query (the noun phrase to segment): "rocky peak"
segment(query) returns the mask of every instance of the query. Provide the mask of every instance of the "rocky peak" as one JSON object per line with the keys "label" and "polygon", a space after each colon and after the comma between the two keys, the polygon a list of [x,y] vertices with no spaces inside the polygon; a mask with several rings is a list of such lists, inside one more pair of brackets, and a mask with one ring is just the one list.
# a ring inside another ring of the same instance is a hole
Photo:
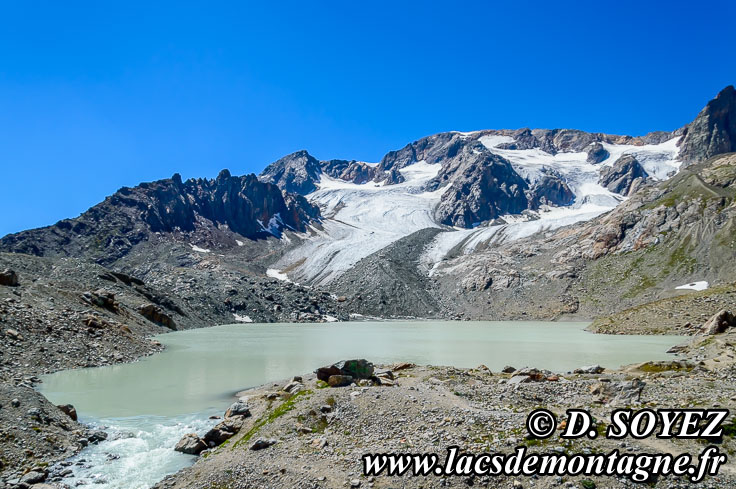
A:
{"label": "rocky peak", "polygon": [[706,159],[719,154],[736,151],[736,90],[732,85],[725,88],[712,100],[701,111],[693,122],[686,126],[684,130],[684,136],[680,143],[680,157],[686,166]]}
{"label": "rocky peak", "polygon": [[446,132],[426,137],[409,144],[399,150],[391,151],[384,156],[376,170],[376,181],[386,180],[387,184],[401,183],[403,179],[399,170],[413,164],[423,161],[431,164],[440,163],[444,164],[447,160],[454,158],[467,143],[460,133],[452,132]]}
{"label": "rocky peak", "polygon": [[276,185],[284,191],[304,195],[316,190],[316,183],[320,181],[321,167],[320,162],[305,150],[301,150],[283,157],[277,161],[267,166],[259,176],[261,181]]}
{"label": "rocky peak", "polygon": [[438,188],[449,183],[450,187],[442,194],[441,201],[436,210],[437,220],[444,224],[469,228],[478,224],[508,213],[517,214],[528,208],[529,204],[525,191],[529,188],[527,182],[515,172],[510,163],[499,155],[493,153],[476,141],[468,144],[462,144],[458,153],[443,163],[439,173],[427,186],[431,189]]}

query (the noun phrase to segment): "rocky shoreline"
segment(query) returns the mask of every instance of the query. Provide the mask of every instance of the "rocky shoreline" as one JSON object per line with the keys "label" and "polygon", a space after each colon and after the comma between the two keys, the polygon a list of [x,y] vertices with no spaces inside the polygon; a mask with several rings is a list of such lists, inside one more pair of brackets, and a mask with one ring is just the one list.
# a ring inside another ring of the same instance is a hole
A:
{"label": "rocky shoreline", "polygon": [[[733,418],[727,419],[727,434],[718,441],[642,439],[608,440],[602,437],[567,441],[555,435],[545,441],[528,437],[525,428],[527,414],[542,406],[561,417],[570,408],[588,409],[599,422],[597,429],[602,432],[612,410],[618,407],[642,408],[727,407],[736,403],[736,370],[734,346],[735,331],[699,338],[681,349],[681,360],[669,362],[648,362],[617,370],[606,370],[593,366],[562,375],[530,368],[505,368],[503,372],[492,372],[483,365],[473,369],[403,364],[377,366],[369,379],[354,378],[348,382],[321,381],[322,371],[243,391],[217,426],[204,436],[210,446],[195,433],[183,438],[178,449],[197,446],[202,452],[196,464],[162,480],[156,488],[331,488],[344,487],[393,488],[461,487],[542,488],[625,488],[642,487],[624,478],[590,477],[414,477],[362,476],[361,456],[366,453],[439,453],[442,457],[448,447],[455,445],[470,453],[499,452],[510,453],[521,445],[535,452],[576,453],[602,453],[617,449],[624,453],[698,453],[709,443],[714,443],[732,459],[736,449],[736,425]],[[730,460],[717,475],[695,486],[682,477],[649,481],[649,487],[684,488],[688,487],[713,488],[736,487],[736,465]]]}
{"label": "rocky shoreline", "polygon": [[[561,418],[569,408],[588,409],[599,421],[598,429],[603,431],[613,409],[622,407],[641,408],[729,407],[736,401],[736,329],[721,329],[718,314],[710,325],[712,334],[697,336],[678,348],[680,359],[667,362],[647,362],[612,371],[592,366],[561,374],[530,368],[504,368],[502,372],[492,372],[482,365],[472,369],[404,364],[372,366],[366,371],[364,361],[336,364],[312,373],[240,392],[221,422],[202,437],[195,433],[185,436],[176,448],[186,453],[200,453],[200,459],[192,466],[162,480],[156,488],[214,487],[220,488],[279,487],[480,487],[603,488],[640,487],[627,479],[584,477],[510,478],[498,477],[362,477],[361,455],[368,453],[441,453],[454,444],[471,453],[510,452],[520,445],[541,452],[572,453],[601,453],[616,449],[626,453],[697,453],[713,440],[605,439],[567,441],[555,436],[544,441],[528,437],[524,425],[528,413],[542,405]],[[718,475],[696,486],[713,488],[736,487],[736,465],[729,461]],[[714,442],[731,458],[736,451],[736,422],[733,417],[726,420],[726,435]],[[673,488],[697,487],[686,480],[668,478],[653,486]]]}

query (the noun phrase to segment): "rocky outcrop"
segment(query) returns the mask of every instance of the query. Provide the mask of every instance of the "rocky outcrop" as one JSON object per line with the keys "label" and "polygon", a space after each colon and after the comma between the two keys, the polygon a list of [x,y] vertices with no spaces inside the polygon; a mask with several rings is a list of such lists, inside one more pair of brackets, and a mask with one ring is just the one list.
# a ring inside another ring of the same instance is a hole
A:
{"label": "rocky outcrop", "polygon": [[599,183],[612,192],[627,196],[636,191],[639,187],[649,176],[642,166],[634,156],[630,155],[623,155],[610,167],[603,168],[600,175]]}
{"label": "rocky outcrop", "polygon": [[596,142],[588,146],[587,151],[587,157],[586,161],[589,163],[596,164],[600,163],[606,159],[610,156],[609,152],[606,150],[600,142]]}
{"label": "rocky outcrop", "polygon": [[77,218],[63,220],[52,226],[9,235],[0,240],[0,249],[43,256],[73,256],[90,258],[104,264],[110,263],[126,255],[134,246],[151,238],[153,233],[197,233],[206,234],[231,232],[252,239],[279,234],[285,229],[304,231],[311,220],[318,219],[319,210],[301,197],[284,195],[277,186],[259,181],[255,175],[233,176],[224,169],[215,180],[203,179],[182,181],[178,174],[169,179],[143,184],[133,188],[124,187]]}
{"label": "rocky outcrop", "polygon": [[176,321],[160,307],[154,304],[147,304],[139,307],[138,312],[147,319],[155,323],[173,330],[177,329]]}
{"label": "rocky outcrop", "polygon": [[376,181],[384,181],[388,184],[395,184],[403,181],[399,170],[415,163],[422,161],[431,164],[440,163],[444,164],[455,157],[466,144],[461,134],[452,132],[447,132],[425,137],[407,145],[399,150],[391,151],[384,156],[377,168],[376,175]]}
{"label": "rocky outcrop", "polygon": [[716,155],[736,151],[736,89],[732,86],[728,86],[719,93],[714,99],[709,102],[692,123],[685,127],[684,136],[680,143],[680,156],[684,164],[688,165],[702,161]]}
{"label": "rocky outcrop", "polygon": [[429,185],[430,189],[437,188],[449,182],[450,187],[442,194],[441,200],[435,211],[437,221],[443,224],[468,228],[507,213],[517,214],[530,207],[525,193],[529,188],[528,183],[517,173],[506,159],[491,152],[478,142],[462,145],[458,153],[450,160],[444,163],[436,178]]}
{"label": "rocky outcrop", "polygon": [[322,161],[320,164],[323,172],[333,178],[339,179],[357,184],[363,184],[375,179],[377,174],[376,167],[367,164],[363,162],[359,162],[354,160],[349,161],[348,160],[337,160]]}

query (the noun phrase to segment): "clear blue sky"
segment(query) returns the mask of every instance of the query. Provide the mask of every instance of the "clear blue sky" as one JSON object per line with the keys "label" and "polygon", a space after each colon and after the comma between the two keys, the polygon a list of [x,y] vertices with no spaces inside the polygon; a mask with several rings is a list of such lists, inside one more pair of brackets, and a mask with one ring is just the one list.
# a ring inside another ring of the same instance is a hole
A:
{"label": "clear blue sky", "polygon": [[0,235],[76,216],[120,187],[181,173],[185,177],[214,177],[222,167],[236,174],[260,171],[266,164],[294,150],[307,149],[317,157],[377,161],[386,153],[422,136],[442,131],[490,128],[559,127],[637,135],[653,130],[671,130],[686,124],[722,87],[736,82],[732,25],[736,15],[736,1],[702,1],[694,2],[466,2],[260,2],[249,5],[244,2],[84,2],[1,2],[0,7],[0,166],[2,173]]}

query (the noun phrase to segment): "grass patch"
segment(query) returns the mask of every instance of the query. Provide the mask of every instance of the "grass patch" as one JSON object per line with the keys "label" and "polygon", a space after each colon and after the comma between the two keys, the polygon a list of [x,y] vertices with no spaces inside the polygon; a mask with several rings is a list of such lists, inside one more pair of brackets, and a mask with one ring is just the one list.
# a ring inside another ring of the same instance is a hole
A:
{"label": "grass patch", "polygon": [[246,443],[264,426],[271,423],[293,409],[299,398],[312,394],[312,390],[302,390],[291,396],[285,400],[278,406],[274,409],[266,413],[256,421],[249,431],[241,438],[233,444],[233,447],[237,447],[243,443]]}
{"label": "grass patch", "polygon": [[669,371],[676,371],[689,372],[693,370],[693,365],[683,364],[679,362],[649,362],[642,364],[639,368],[642,372],[653,373],[659,373]]}

